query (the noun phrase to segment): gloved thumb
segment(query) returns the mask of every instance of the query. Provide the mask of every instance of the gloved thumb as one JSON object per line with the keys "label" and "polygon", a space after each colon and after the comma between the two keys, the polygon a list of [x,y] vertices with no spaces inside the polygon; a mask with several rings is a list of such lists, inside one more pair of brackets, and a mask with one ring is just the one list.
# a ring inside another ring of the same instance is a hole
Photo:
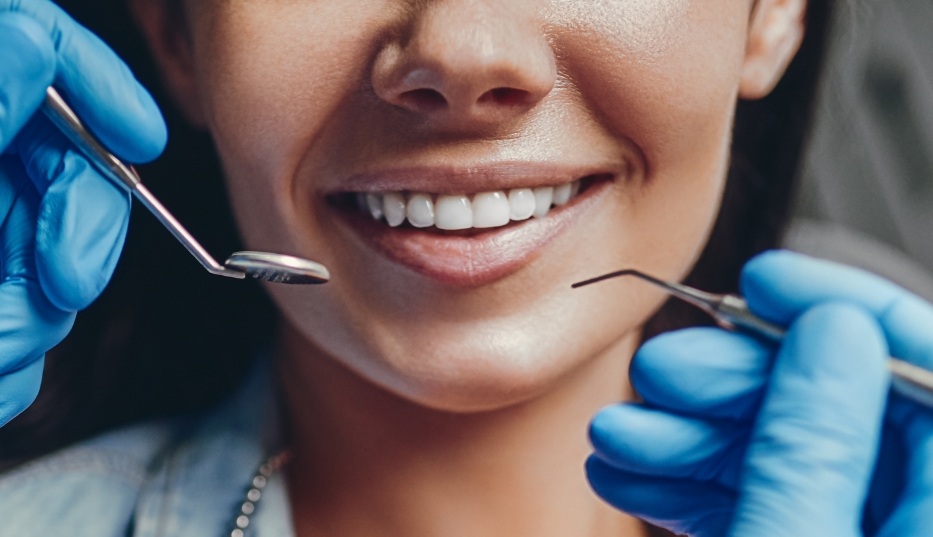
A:
{"label": "gloved thumb", "polygon": [[123,247],[128,227],[131,201],[129,193],[101,179],[88,163],[73,152],[68,151],[62,156],[60,177],[50,185],[40,203],[36,239],[36,263],[39,280],[46,295],[55,306],[63,311],[74,312],[85,308],[98,297],[110,279]]}
{"label": "gloved thumb", "polygon": [[859,536],[860,517],[877,452],[889,380],[885,362],[887,351],[881,329],[868,313],[853,305],[829,302],[815,306],[802,314],[790,328],[776,360],[770,382],[750,440],[740,483],[740,495],[730,533],[734,537],[764,537],[782,535],[816,535]]}

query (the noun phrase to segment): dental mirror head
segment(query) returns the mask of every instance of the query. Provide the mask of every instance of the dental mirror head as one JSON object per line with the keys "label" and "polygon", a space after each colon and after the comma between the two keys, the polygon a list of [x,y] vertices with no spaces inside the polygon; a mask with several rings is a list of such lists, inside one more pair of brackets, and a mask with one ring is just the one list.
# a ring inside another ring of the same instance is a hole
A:
{"label": "dental mirror head", "polygon": [[329,272],[323,265],[306,259],[280,254],[250,251],[243,251],[232,254],[224,264],[227,269],[241,272],[252,278],[276,283],[297,284],[317,284],[326,283],[330,277]]}

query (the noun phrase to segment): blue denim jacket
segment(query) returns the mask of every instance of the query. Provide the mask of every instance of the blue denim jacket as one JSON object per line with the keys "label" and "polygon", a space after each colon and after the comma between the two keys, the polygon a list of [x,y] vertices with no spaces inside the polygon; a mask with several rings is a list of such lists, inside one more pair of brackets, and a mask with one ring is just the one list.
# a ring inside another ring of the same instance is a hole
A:
{"label": "blue denim jacket", "polygon": [[[278,443],[276,399],[269,369],[262,359],[245,385],[231,399],[213,411],[194,418],[139,425],[108,433],[13,469],[0,477],[0,536],[33,537],[68,536],[89,537],[220,537],[229,535],[254,473]],[[258,537],[293,537],[284,479],[275,475],[264,492],[246,535]]]}

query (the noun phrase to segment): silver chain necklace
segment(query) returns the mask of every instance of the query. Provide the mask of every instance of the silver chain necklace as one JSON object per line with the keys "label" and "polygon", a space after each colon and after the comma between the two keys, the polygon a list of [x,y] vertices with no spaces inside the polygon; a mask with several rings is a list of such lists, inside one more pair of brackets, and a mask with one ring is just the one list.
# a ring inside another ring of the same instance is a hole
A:
{"label": "silver chain necklace", "polygon": [[289,451],[283,451],[269,457],[259,466],[252,479],[243,501],[232,525],[233,529],[228,533],[229,537],[246,537],[246,531],[250,524],[251,516],[255,513],[256,509],[270,478],[282,468],[288,461]]}

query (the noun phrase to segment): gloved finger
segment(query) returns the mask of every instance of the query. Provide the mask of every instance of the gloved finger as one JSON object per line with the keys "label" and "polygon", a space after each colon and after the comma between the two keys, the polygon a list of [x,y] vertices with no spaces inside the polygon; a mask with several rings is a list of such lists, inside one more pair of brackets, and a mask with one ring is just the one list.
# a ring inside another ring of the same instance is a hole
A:
{"label": "gloved finger", "polygon": [[676,533],[694,537],[719,536],[724,535],[731,519],[736,499],[736,493],[713,483],[680,479],[649,477],[617,469],[594,456],[586,461],[586,471],[589,482],[596,493],[607,502],[617,508],[652,524]]}
{"label": "gloved finger", "polygon": [[[164,121],[152,97],[137,81],[125,63],[95,35],[77,23],[59,7],[49,0],[0,0],[0,14],[7,16],[14,13],[27,16],[37,23],[54,47],[56,58],[54,83],[89,128],[104,145],[114,153],[131,162],[142,162],[152,160],[160,154],[166,144],[167,132]],[[44,39],[30,31],[27,35],[34,40]]]}
{"label": "gloved finger", "polygon": [[18,198],[20,190],[28,183],[28,179],[24,175],[14,176],[10,176],[4,171],[4,167],[8,162],[18,166],[18,158],[0,153],[0,229],[5,221],[16,199]]}
{"label": "gloved finger", "polygon": [[66,154],[61,178],[50,186],[40,205],[36,238],[38,277],[43,289],[51,302],[58,308],[65,311],[78,311],[86,307],[99,296],[110,279],[121,253],[128,229],[131,201],[129,192],[120,192],[112,186],[102,181],[83,159],[73,154]]}
{"label": "gloved finger", "polygon": [[604,408],[592,420],[589,433],[596,457],[617,469],[631,473],[649,476],[715,482],[723,487],[736,488],[748,438],[748,425],[740,425],[733,422],[713,422],[677,415],[635,404],[620,404]]}
{"label": "gloved finger", "polygon": [[50,38],[41,26],[31,18],[21,14],[0,12],[0,63],[3,67],[0,71],[0,154],[4,151],[29,118],[35,113],[45,95],[45,88],[51,84],[55,76],[56,60],[54,47]]}
{"label": "gloved finger", "polygon": [[74,314],[62,311],[54,307],[42,291],[36,277],[34,250],[35,240],[35,226],[37,195],[28,183],[20,192],[0,231],[0,251],[2,255],[2,280],[0,284],[0,376],[24,369],[63,339],[73,325]]}
{"label": "gloved finger", "polygon": [[[50,302],[41,289],[36,273],[35,254],[36,216],[38,196],[30,184],[25,183],[0,229],[0,301],[0,375],[24,368],[29,361],[36,359],[61,341],[72,327],[74,314],[59,310]],[[0,160],[0,175],[9,161],[8,157]]]}
{"label": "gloved finger", "polygon": [[85,308],[98,296],[109,281],[122,250],[128,226],[131,203],[130,193],[105,179],[71,148],[66,138],[41,118],[34,118],[24,129],[24,142],[17,141],[27,168],[18,168],[9,161],[1,172],[11,177],[28,174],[32,177],[56,177],[53,183],[37,182],[46,188],[40,206],[36,238],[37,268],[39,280],[48,298],[58,308],[67,311],[77,311]]}
{"label": "gloved finger", "polygon": [[789,330],[774,366],[773,374],[748,447],[741,483],[741,491],[731,535],[765,537],[772,535],[856,535],[878,446],[889,381],[886,369],[887,350],[877,322],[867,313],[855,306],[837,303],[827,303],[813,308],[800,316]]}
{"label": "gloved finger", "polygon": [[880,527],[888,519],[895,508],[906,482],[905,462],[907,459],[906,454],[909,449],[901,433],[901,428],[891,418],[891,410],[897,403],[895,394],[889,394],[888,409],[882,429],[881,440],[872,479],[869,488],[869,497],[863,510],[862,525],[863,535],[877,536]]}
{"label": "gloved finger", "polygon": [[751,308],[762,316],[785,325],[802,312],[821,302],[842,301],[855,303],[872,314],[880,324],[892,355],[927,368],[933,367],[933,306],[890,282],[864,271],[786,251],[772,251],[756,257],[745,266],[742,275],[742,291]]}
{"label": "gloved finger", "polygon": [[34,402],[38,394],[41,383],[44,366],[44,356],[40,356],[25,365],[22,369],[0,375],[0,427],[1,427],[20,414]]}
{"label": "gloved finger", "polygon": [[759,406],[770,371],[772,358],[776,350],[774,346],[749,336],[720,329],[703,327],[681,330],[660,335],[646,342],[637,352],[632,361],[630,376],[633,386],[646,403],[686,415],[735,420],[749,419]]}
{"label": "gloved finger", "polygon": [[897,477],[903,479],[902,486],[899,494],[895,494],[893,489],[889,489],[890,496],[896,496],[896,502],[890,514],[884,521],[877,535],[883,537],[921,536],[929,534],[930,529],[933,525],[933,464],[933,415],[926,409],[921,409],[905,401],[895,402],[898,407],[892,413],[895,423],[903,437],[907,449],[901,451],[902,461],[906,463],[906,471]]}

